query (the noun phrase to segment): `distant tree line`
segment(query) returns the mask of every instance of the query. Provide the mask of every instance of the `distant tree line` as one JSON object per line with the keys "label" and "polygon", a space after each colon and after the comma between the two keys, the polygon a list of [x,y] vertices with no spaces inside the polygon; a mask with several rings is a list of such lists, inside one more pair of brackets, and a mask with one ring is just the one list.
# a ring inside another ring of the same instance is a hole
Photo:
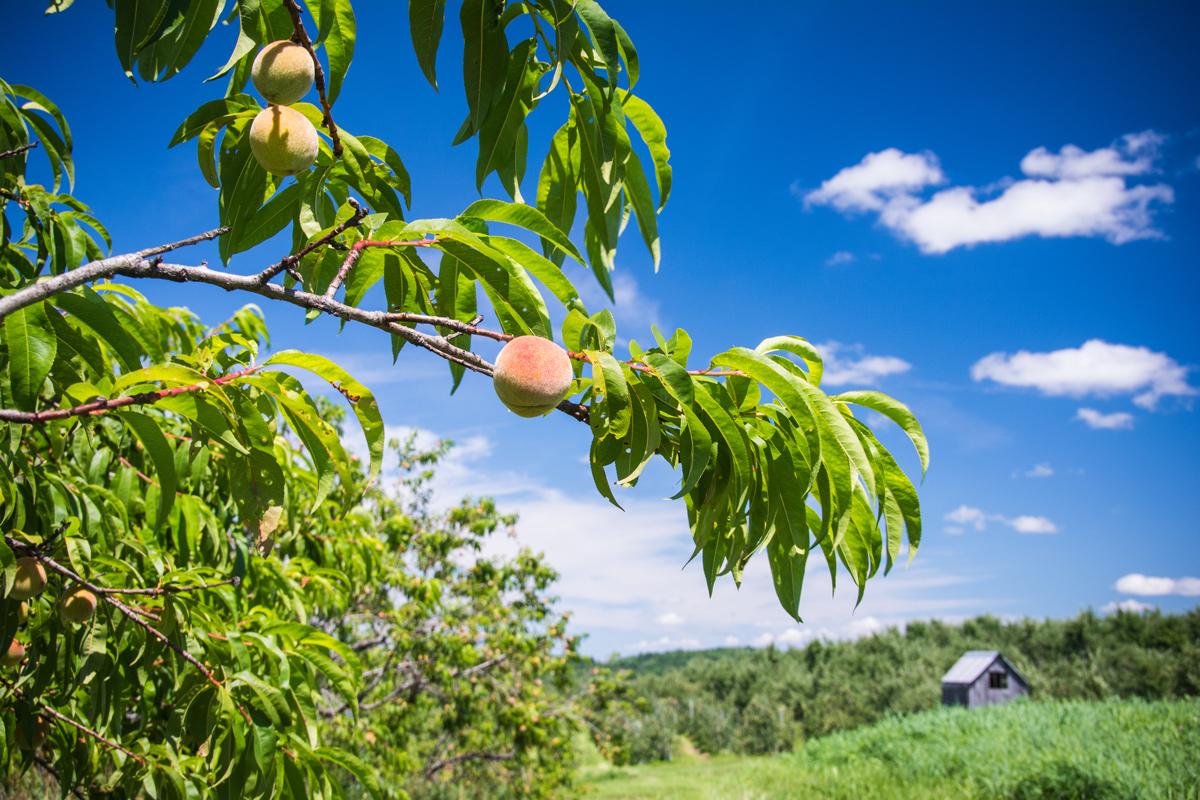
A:
{"label": "distant tree line", "polygon": [[1183,614],[1120,612],[1106,617],[1086,612],[1072,619],[1007,622],[985,615],[956,626],[935,621],[909,623],[908,627],[849,642],[818,641],[798,650],[734,648],[642,655],[616,660],[594,670],[589,719],[593,741],[611,761],[622,764],[672,758],[684,736],[692,747],[706,753],[728,751],[751,754],[787,751],[805,739],[870,724],[889,716],[931,709],[940,704],[940,676],[968,649],[1000,649],[1031,682],[1033,699],[1096,699],[1112,697],[1175,698],[1200,694],[1200,608]]}

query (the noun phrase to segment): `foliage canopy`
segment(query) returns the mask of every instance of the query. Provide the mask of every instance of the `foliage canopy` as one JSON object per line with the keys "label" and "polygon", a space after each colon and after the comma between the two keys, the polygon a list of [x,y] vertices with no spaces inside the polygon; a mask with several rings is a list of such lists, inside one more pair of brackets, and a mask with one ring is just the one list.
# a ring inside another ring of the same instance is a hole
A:
{"label": "foliage canopy", "polygon": [[[356,725],[375,692],[406,685],[398,656],[375,663],[356,646],[374,637],[448,682],[504,662],[549,681],[571,650],[560,624],[546,626],[549,572],[525,555],[506,566],[454,567],[451,551],[476,549],[469,536],[495,524],[494,510],[464,511],[444,529],[409,532],[378,485],[384,454],[384,423],[371,391],[329,359],[288,349],[259,360],[268,334],[254,305],[211,329],[184,308],[159,308],[130,285],[144,279],[204,283],[377,328],[389,335],[393,359],[410,344],[448,361],[453,391],[467,369],[490,375],[494,366],[471,349],[478,337],[557,336],[574,361],[571,395],[558,406],[592,430],[590,464],[597,491],[614,503],[613,477],[623,487],[636,483],[655,455],[679,471],[683,499],[709,591],[722,575],[739,582],[748,559],[764,549],[782,608],[798,620],[806,562],[813,551],[835,576],[842,566],[859,591],[882,568],[888,571],[906,535],[911,559],[921,538],[919,502],[912,482],[852,407],[871,409],[893,420],[910,436],[924,471],[930,454],[919,424],[903,404],[873,390],[830,396],[820,388],[822,362],[810,342],[795,335],[734,347],[691,369],[691,337],[652,330],[654,344],[618,356],[612,313],[589,313],[563,266],[578,261],[611,297],[618,242],[632,217],[657,268],[661,257],[657,218],[669,200],[672,176],[666,129],[648,101],[635,93],[640,66],[633,40],[594,0],[462,1],[465,117],[453,144],[476,140],[476,189],[493,177],[508,199],[481,198],[451,217],[405,219],[413,190],[400,153],[370,132],[350,133],[335,122],[334,108],[355,52],[357,22],[350,0],[112,0],[116,54],[131,81],[160,82],[177,76],[223,21],[239,30],[227,61],[211,77],[225,86],[177,125],[168,146],[195,144],[200,177],[217,189],[217,228],[180,241],[113,256],[109,232],[72,193],[75,165],[69,123],[56,105],[32,87],[0,82],[0,546],[6,596],[21,558],[34,558],[51,571],[51,586],[31,604],[28,622],[14,599],[5,600],[0,639],[30,644],[30,657],[3,677],[4,755],[50,716],[56,723],[44,750],[71,756],[54,760],[63,787],[180,798],[207,795],[328,797],[340,793],[347,772],[373,795],[387,792],[356,748]],[[520,670],[508,666],[510,695],[499,690],[445,702],[442,725],[465,731],[465,719],[492,719],[484,742],[450,736],[398,770],[430,779],[486,759],[507,762],[522,792],[544,791],[532,776],[558,774],[547,765],[563,762],[556,715],[526,711],[538,703]],[[314,166],[291,179],[272,176],[258,163],[249,143],[251,122],[263,109],[247,90],[256,53],[271,41],[293,40],[313,56],[316,102],[291,105],[323,133]],[[164,261],[166,254],[209,239],[225,261],[291,230],[287,255],[251,275]],[[443,0],[410,0],[409,24],[420,70],[437,87],[437,50],[451,11]],[[552,91],[566,94],[567,117],[546,145],[533,194],[524,197],[530,144],[527,119]],[[295,373],[311,373],[340,392],[368,443],[364,471],[342,444],[339,415],[313,397]],[[54,596],[84,585],[103,602],[83,626],[68,626],[51,613]],[[72,0],[55,0],[47,13],[64,13]],[[509,734],[513,748],[487,748]],[[481,309],[500,329],[481,328]]]}

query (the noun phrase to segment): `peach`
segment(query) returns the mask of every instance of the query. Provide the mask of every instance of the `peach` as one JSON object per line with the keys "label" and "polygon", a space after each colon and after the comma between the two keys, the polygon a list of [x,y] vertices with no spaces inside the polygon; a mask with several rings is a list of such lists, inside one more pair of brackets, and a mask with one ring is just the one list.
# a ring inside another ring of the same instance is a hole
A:
{"label": "peach", "polygon": [[60,601],[59,612],[60,618],[67,623],[83,623],[92,617],[97,605],[97,599],[94,593],[84,587],[75,587],[66,593]]}
{"label": "peach", "polygon": [[13,639],[8,646],[7,651],[0,655],[0,666],[11,667],[19,665],[24,658],[26,653],[26,648],[22,643],[15,639]]}
{"label": "peach", "polygon": [[15,739],[19,748],[26,751],[38,749],[45,742],[50,730],[50,724],[44,717],[39,715],[30,720],[18,720],[16,724]]}
{"label": "peach", "polygon": [[17,560],[16,572],[9,597],[17,601],[23,601],[40,594],[46,586],[47,576],[45,569],[39,561],[30,557],[24,557]]}
{"label": "peach", "polygon": [[307,94],[314,82],[315,76],[314,64],[311,56],[303,46],[288,40],[274,41],[263,47],[252,64],[251,75],[254,85],[269,103],[286,105],[297,101]]}
{"label": "peach", "polygon": [[249,134],[250,149],[257,162],[268,172],[281,177],[295,175],[308,169],[316,160],[319,150],[319,140],[315,127],[303,114],[286,106],[273,105],[259,112],[251,124]]}
{"label": "peach", "polygon": [[564,349],[550,340],[535,336],[520,336],[508,342],[501,350],[496,360],[493,378],[495,392],[507,408],[522,417],[536,417],[548,414],[566,397],[574,376],[570,358]]}

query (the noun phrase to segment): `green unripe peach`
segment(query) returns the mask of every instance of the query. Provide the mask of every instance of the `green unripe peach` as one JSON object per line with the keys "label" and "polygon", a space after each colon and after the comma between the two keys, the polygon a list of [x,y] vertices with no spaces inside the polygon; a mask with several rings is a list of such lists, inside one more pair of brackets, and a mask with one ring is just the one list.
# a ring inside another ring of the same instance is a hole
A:
{"label": "green unripe peach", "polygon": [[297,101],[307,94],[314,82],[315,76],[314,63],[309,53],[302,45],[286,40],[271,42],[259,52],[252,65],[251,74],[254,85],[269,103],[286,105]]}
{"label": "green unripe peach", "polygon": [[495,392],[507,408],[522,417],[536,417],[548,414],[566,397],[574,376],[570,358],[565,350],[550,340],[535,336],[520,336],[508,342],[497,356],[493,378]]}
{"label": "green unripe peach", "polygon": [[281,177],[295,175],[308,169],[315,162],[319,149],[319,140],[315,127],[302,113],[285,106],[269,106],[258,114],[252,122],[249,133],[251,151],[257,161],[266,171]]}
{"label": "green unripe peach", "polygon": [[26,751],[38,749],[45,741],[50,731],[50,722],[40,715],[29,721],[18,720],[16,727],[15,737],[18,747]]}
{"label": "green unripe peach", "polygon": [[0,666],[11,667],[19,665],[24,658],[26,653],[26,648],[22,643],[13,638],[4,654],[0,654]]}
{"label": "green unripe peach", "polygon": [[25,625],[29,618],[30,608],[27,602],[23,601],[19,603],[18,610],[18,625]]}
{"label": "green unripe peach", "polygon": [[32,557],[25,557],[17,560],[16,571],[9,597],[18,601],[22,601],[40,594],[45,587],[47,580],[47,574],[41,563]]}
{"label": "green unripe peach", "polygon": [[97,604],[97,599],[94,593],[82,587],[76,587],[65,594],[60,601],[59,613],[62,620],[67,623],[83,623],[90,619],[95,611]]}

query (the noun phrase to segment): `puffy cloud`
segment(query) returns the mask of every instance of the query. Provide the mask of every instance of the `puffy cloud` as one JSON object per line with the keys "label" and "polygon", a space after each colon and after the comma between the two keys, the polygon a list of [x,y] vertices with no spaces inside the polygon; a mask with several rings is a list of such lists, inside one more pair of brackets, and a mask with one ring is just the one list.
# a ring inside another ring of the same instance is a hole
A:
{"label": "puffy cloud", "polygon": [[854,254],[848,251],[837,251],[830,256],[825,262],[825,266],[830,267],[852,263],[856,260]]}
{"label": "puffy cloud", "polygon": [[807,205],[829,205],[841,211],[881,211],[898,197],[909,196],[912,192],[946,181],[936,158],[932,153],[907,154],[894,147],[882,151],[868,154],[859,164],[842,169],[818,188],[803,196]]}
{"label": "puffy cloud", "polygon": [[1034,388],[1047,395],[1059,396],[1134,394],[1134,404],[1152,410],[1163,396],[1194,396],[1198,391],[1187,383],[1187,369],[1165,354],[1142,347],[1110,343],[1094,338],[1077,348],[1068,348],[1047,352],[992,353],[975,363],[970,372],[975,381],[989,380],[1009,386]]}
{"label": "puffy cloud", "polygon": [[988,513],[977,507],[965,505],[961,505],[944,515],[944,520],[953,524],[945,529],[948,533],[961,534],[967,526],[979,531],[985,530],[989,523],[996,522],[1009,526],[1019,534],[1053,534],[1058,532],[1057,525],[1044,516],[1022,515],[1010,517],[1000,514]]}
{"label": "puffy cloud", "polygon": [[1101,613],[1110,614],[1120,611],[1131,613],[1141,613],[1155,609],[1154,605],[1130,598],[1123,600],[1110,602],[1101,607]]}
{"label": "puffy cloud", "polygon": [[822,356],[824,364],[822,383],[831,386],[838,386],[851,384],[864,385],[874,385],[883,377],[905,373],[911,369],[911,365],[902,359],[892,356],[879,356],[866,354],[861,344],[843,344],[834,340],[816,345]]}
{"label": "puffy cloud", "polygon": [[1030,152],[1020,163],[1025,179],[1003,181],[998,194],[967,186],[950,187],[925,198],[919,192],[946,180],[934,155],[929,153],[909,154],[893,148],[867,155],[859,164],[846,168],[803,197],[807,206],[827,205],[843,212],[875,212],[885,228],[917,245],[924,253],[941,254],[959,247],[1028,237],[1102,237],[1117,245],[1139,239],[1162,237],[1153,224],[1152,206],[1174,202],[1174,191],[1165,184],[1130,184],[1128,178],[1152,171],[1161,137],[1149,131],[1125,136],[1112,146],[1088,152],[1069,144],[1055,154],[1042,146]]}
{"label": "puffy cloud", "polygon": [[1074,419],[1080,420],[1093,429],[1109,430],[1130,429],[1134,428],[1134,419],[1132,414],[1125,412],[1114,412],[1106,414],[1091,408],[1078,408]]}
{"label": "puffy cloud", "polygon": [[1200,596],[1200,578],[1192,577],[1185,577],[1175,578],[1150,576],[1138,573],[1132,573],[1121,577],[1116,582],[1113,588],[1124,594],[1147,596],[1161,596],[1176,595],[1189,597]]}
{"label": "puffy cloud", "polygon": [[1024,472],[1024,476],[1028,478],[1047,478],[1052,476],[1056,473],[1049,463],[1039,463],[1032,468]]}
{"label": "puffy cloud", "polygon": [[1025,156],[1021,163],[1022,172],[1032,177],[1079,179],[1085,177],[1140,175],[1149,172],[1153,169],[1163,137],[1152,130],[1136,134],[1128,134],[1116,145],[1091,151],[1085,151],[1074,145],[1066,145],[1056,154],[1049,151],[1044,147],[1037,148]]}
{"label": "puffy cloud", "polygon": [[1016,532],[1024,534],[1053,534],[1058,532],[1057,526],[1046,517],[1040,516],[1021,515],[1006,521]]}
{"label": "puffy cloud", "polygon": [[978,531],[984,530],[987,524],[988,516],[979,508],[965,505],[961,505],[944,516],[945,520],[959,526],[972,526]]}

